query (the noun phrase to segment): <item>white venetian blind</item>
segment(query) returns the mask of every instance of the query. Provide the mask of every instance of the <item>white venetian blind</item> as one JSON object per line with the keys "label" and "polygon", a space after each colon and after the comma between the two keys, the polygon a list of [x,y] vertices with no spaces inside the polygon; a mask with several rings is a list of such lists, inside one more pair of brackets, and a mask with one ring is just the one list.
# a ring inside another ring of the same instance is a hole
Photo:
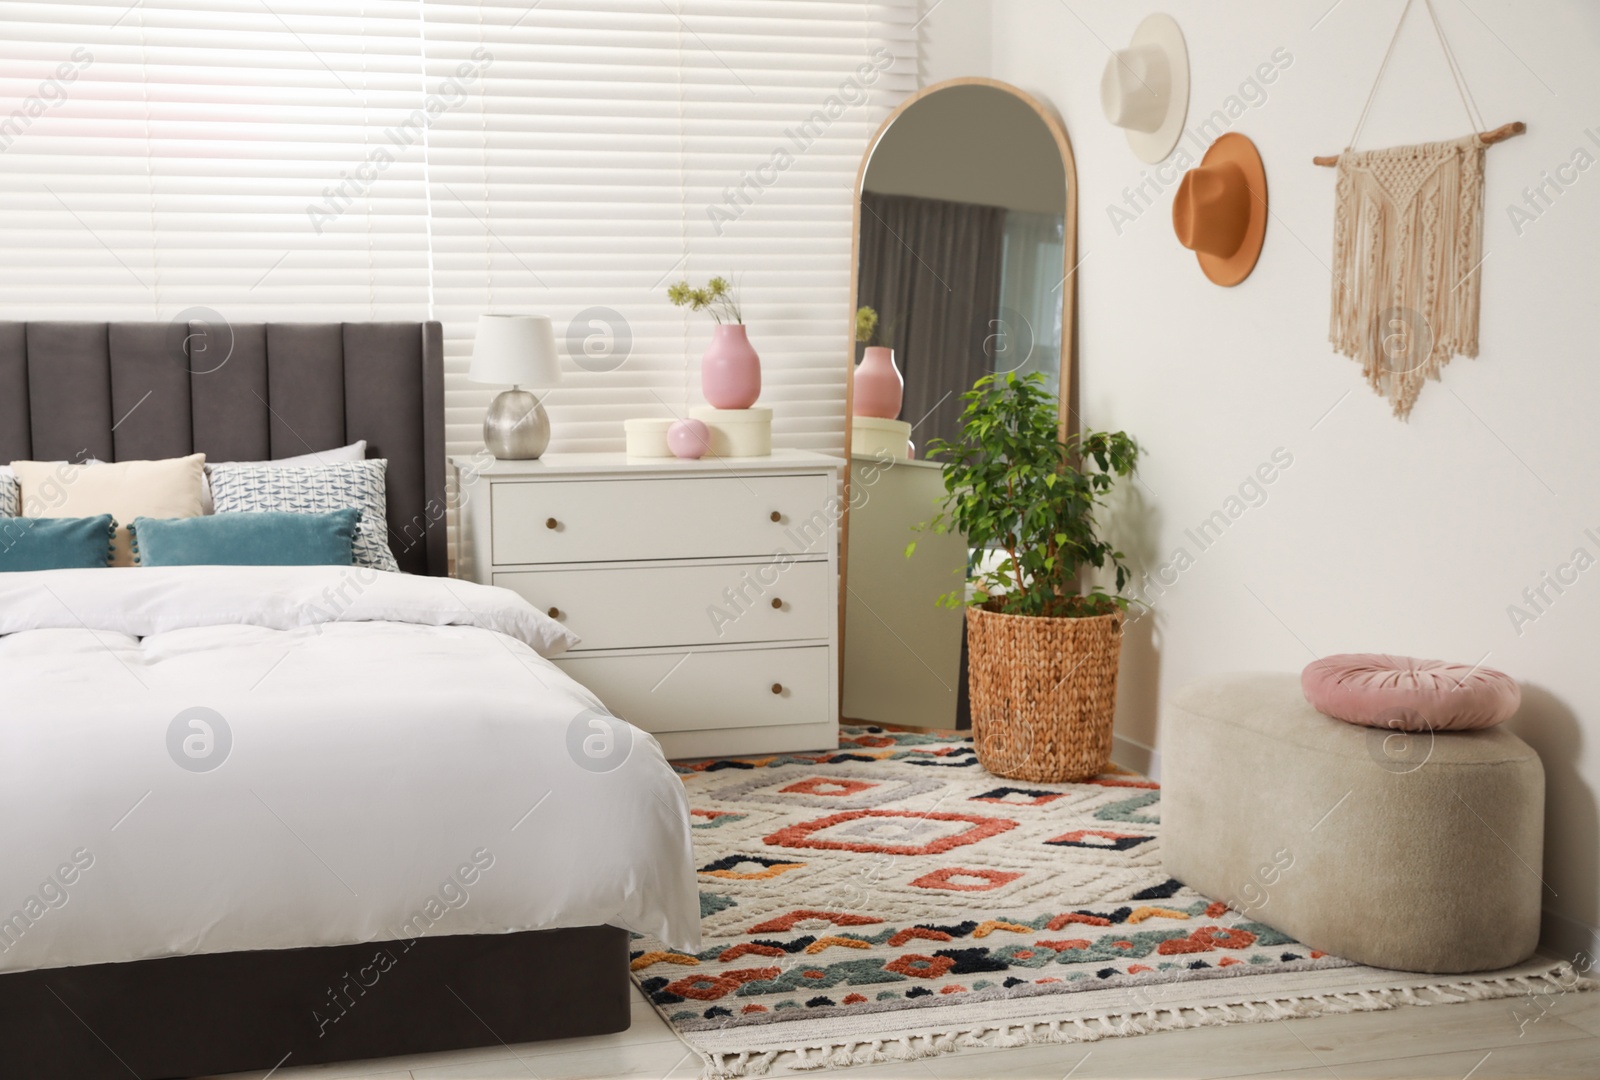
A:
{"label": "white venetian blind", "polygon": [[448,436],[456,452],[479,446],[482,414],[495,390],[465,380],[471,333],[481,311],[547,313],[569,348],[563,383],[548,398],[556,450],[621,449],[624,418],[675,415],[701,401],[697,362],[710,337],[711,319],[672,308],[664,293],[670,281],[724,275],[739,285],[750,336],[763,361],[762,405],[774,407],[777,444],[839,451],[843,442],[853,186],[859,159],[876,124],[915,86],[915,10],[910,0],[882,3],[835,0],[623,0],[600,7],[587,0],[424,2],[428,89],[468,73],[475,79],[468,101],[441,114],[428,133],[435,314],[446,324]]}
{"label": "white venetian blind", "polygon": [[423,96],[419,0],[272,0],[268,3],[215,0],[0,2],[0,308],[8,318],[163,319],[192,306],[207,306],[232,319],[420,318],[426,313],[429,274],[426,163],[421,134],[404,147],[405,123]]}
{"label": "white venetian blind", "polygon": [[724,275],[739,284],[780,445],[839,450],[843,440],[853,177],[871,131],[916,82],[913,0],[542,0],[61,0],[0,3],[0,317],[164,318],[201,305],[232,319],[440,318],[446,325],[448,435],[452,452],[475,449],[491,388],[464,379],[475,318],[484,311],[550,313],[570,348],[565,382],[549,398],[557,449],[620,449],[624,418],[673,415],[700,401],[697,365],[712,323],[667,304],[668,282]]}

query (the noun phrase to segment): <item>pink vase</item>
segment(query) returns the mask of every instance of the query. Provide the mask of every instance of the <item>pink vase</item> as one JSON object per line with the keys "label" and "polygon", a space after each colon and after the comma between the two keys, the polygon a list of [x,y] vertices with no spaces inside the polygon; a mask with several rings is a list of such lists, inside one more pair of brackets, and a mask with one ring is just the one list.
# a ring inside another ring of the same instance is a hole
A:
{"label": "pink vase", "polygon": [[885,347],[866,347],[862,362],[853,370],[853,415],[896,420],[902,407],[904,380],[895,363],[892,349]]}
{"label": "pink vase", "polygon": [[761,376],[759,356],[749,343],[746,328],[742,323],[716,324],[711,343],[701,360],[702,392],[708,404],[717,409],[746,409],[754,405],[760,396]]}

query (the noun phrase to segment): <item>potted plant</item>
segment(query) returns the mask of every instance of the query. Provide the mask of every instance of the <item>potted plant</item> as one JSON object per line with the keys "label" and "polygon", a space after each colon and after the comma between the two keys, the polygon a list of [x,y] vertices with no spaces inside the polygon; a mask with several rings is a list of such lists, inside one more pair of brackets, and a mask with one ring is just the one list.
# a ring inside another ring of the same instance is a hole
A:
{"label": "potted plant", "polygon": [[750,408],[759,398],[761,386],[760,359],[749,341],[736,291],[726,278],[712,277],[704,287],[692,287],[685,279],[668,287],[668,297],[675,306],[709,312],[715,321],[712,341],[702,358],[701,374],[703,396],[716,409],[741,410]]}
{"label": "potted plant", "polygon": [[[957,530],[979,555],[968,574],[977,594],[967,608],[969,689],[975,746],[981,764],[995,775],[1035,782],[1077,781],[1098,774],[1109,761],[1123,617],[1130,601],[1119,594],[1130,578],[1121,553],[1100,537],[1096,516],[1115,480],[1133,474],[1140,449],[1126,433],[1089,432],[1059,439],[1057,403],[1040,373],[1010,374],[983,376],[966,395],[959,441],[932,440],[928,456],[942,458],[946,491],[941,512],[929,525],[936,531]],[[1114,567],[1116,593],[1079,588],[1080,569]],[[967,603],[964,589],[940,599],[947,607]]]}

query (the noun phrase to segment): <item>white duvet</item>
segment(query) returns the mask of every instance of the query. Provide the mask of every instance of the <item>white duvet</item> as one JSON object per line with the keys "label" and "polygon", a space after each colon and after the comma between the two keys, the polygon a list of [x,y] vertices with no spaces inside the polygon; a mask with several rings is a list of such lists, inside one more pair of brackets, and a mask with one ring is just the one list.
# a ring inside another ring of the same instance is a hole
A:
{"label": "white duvet", "polygon": [[650,736],[606,715],[595,697],[544,658],[573,643],[567,631],[508,591],[461,582],[345,568],[194,567],[0,573],[0,971],[134,960],[167,955],[330,945],[607,923],[658,936],[678,948],[699,948],[699,912],[686,803],[680,783]]}

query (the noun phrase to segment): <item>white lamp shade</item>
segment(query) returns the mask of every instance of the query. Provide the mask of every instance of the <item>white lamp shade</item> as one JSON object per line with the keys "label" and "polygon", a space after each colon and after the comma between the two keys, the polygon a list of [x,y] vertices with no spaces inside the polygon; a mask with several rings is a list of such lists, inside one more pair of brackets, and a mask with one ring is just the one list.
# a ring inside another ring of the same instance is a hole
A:
{"label": "white lamp shade", "polygon": [[552,386],[559,381],[561,373],[552,322],[548,316],[484,314],[479,319],[468,378],[473,382],[543,388]]}

